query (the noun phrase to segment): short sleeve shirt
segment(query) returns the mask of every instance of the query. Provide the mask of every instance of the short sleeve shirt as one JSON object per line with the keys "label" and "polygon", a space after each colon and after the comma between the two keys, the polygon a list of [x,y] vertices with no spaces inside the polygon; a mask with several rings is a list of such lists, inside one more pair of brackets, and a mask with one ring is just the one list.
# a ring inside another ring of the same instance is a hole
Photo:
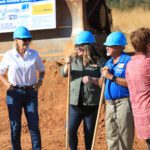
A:
{"label": "short sleeve shirt", "polygon": [[25,53],[24,57],[21,57],[21,56],[17,51],[16,49],[11,49],[13,50],[10,50],[5,53],[3,58],[0,64],[0,74],[3,75],[8,71],[8,79],[9,83],[14,84],[12,85],[27,86],[32,85],[36,83],[36,71],[41,72],[42,72],[45,70],[41,59],[37,51],[31,49],[27,49]]}
{"label": "short sleeve shirt", "polygon": [[[106,79],[105,94],[105,99],[108,100],[113,100],[122,98],[129,97],[129,93],[128,88],[120,85],[108,79]],[[130,56],[124,53],[122,53],[120,57],[118,62],[115,65],[113,62],[113,58],[109,59],[106,64],[105,66],[109,67],[109,69],[110,73],[116,76],[116,77],[125,78],[126,72],[126,68],[127,64],[130,60]]]}

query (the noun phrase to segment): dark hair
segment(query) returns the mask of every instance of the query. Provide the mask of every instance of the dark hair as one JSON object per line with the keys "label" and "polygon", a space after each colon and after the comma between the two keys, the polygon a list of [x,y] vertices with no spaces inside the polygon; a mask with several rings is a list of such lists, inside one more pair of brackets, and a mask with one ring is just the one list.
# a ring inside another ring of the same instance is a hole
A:
{"label": "dark hair", "polygon": [[150,28],[140,28],[130,34],[130,37],[131,43],[133,47],[136,52],[141,52],[145,54],[147,54],[147,44],[150,43]]}

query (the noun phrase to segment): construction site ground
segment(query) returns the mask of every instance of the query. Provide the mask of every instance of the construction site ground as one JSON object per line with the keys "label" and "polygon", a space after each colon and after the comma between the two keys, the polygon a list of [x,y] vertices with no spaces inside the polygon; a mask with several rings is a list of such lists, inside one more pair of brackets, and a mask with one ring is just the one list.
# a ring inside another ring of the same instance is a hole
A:
{"label": "construction site ground", "polygon": [[[43,84],[39,91],[39,109],[40,127],[42,138],[42,150],[65,150],[65,130],[66,110],[67,80],[60,75],[60,68],[62,64],[62,63],[54,61],[52,62],[48,61],[44,61],[45,66],[46,70],[46,74],[44,79]],[[6,101],[5,99],[6,95],[6,89],[0,82],[0,150],[11,150],[10,131],[9,121],[8,117]],[[100,117],[100,119],[98,131],[96,141],[95,150],[106,150],[107,148],[105,137],[105,127],[104,120],[105,110],[103,106],[103,108]],[[25,150],[32,150],[30,135],[27,127],[27,123],[23,112],[22,121],[22,149]],[[145,150],[148,148],[147,147],[144,141],[140,140],[137,139],[135,134],[134,149],[135,150]],[[81,126],[78,133],[79,137],[79,150],[84,150],[84,137],[82,125]]]}

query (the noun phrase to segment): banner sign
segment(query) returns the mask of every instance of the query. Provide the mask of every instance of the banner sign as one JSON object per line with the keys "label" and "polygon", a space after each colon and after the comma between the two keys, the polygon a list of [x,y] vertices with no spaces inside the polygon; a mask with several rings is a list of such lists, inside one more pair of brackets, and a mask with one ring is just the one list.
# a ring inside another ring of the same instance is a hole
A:
{"label": "banner sign", "polygon": [[28,28],[30,30],[50,29],[56,28],[56,1],[54,0],[0,0],[0,33],[11,32],[13,32],[17,26],[24,26]]}

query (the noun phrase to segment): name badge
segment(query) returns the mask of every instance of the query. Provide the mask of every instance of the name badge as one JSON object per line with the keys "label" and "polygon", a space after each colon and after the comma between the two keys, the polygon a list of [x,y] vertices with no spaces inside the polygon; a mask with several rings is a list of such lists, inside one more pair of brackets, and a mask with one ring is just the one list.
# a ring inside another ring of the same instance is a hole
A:
{"label": "name badge", "polygon": [[124,65],[125,64],[121,63],[117,65],[117,68],[124,68]]}

